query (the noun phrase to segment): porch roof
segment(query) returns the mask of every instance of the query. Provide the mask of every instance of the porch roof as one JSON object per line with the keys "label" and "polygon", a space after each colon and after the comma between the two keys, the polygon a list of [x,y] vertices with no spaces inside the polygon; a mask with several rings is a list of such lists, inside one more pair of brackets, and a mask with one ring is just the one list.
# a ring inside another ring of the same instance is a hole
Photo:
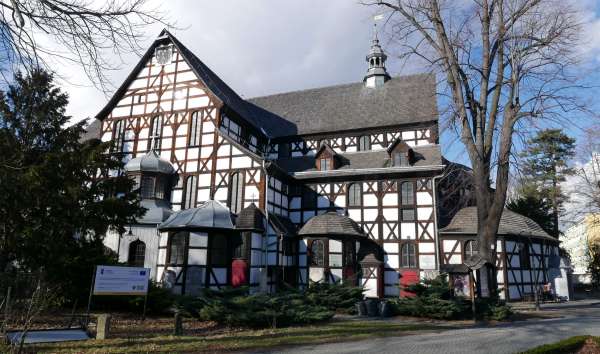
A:
{"label": "porch roof", "polygon": [[301,236],[307,237],[305,236],[341,237],[350,237],[362,239],[367,237],[357,223],[349,217],[341,215],[334,211],[329,211],[327,213],[315,216],[308,220],[306,224],[302,227],[298,233]]}
{"label": "porch roof", "polygon": [[178,211],[174,213],[165,221],[158,226],[159,231],[190,230],[234,230],[234,225],[233,216],[227,207],[217,201],[209,200],[197,207]]}

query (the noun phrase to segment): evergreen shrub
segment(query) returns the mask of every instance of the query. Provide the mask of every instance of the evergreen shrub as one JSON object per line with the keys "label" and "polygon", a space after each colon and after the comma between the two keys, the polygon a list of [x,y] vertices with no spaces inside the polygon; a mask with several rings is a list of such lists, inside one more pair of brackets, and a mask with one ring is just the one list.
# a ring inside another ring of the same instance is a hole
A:
{"label": "evergreen shrub", "polygon": [[[427,279],[415,284],[408,286],[405,290],[413,293],[416,296],[390,300],[392,310],[395,315],[399,315],[437,319],[446,320],[451,320],[472,318],[471,304],[470,299],[459,297],[454,297],[451,291],[445,274],[443,274],[433,279]],[[476,310],[478,317],[483,319],[504,320],[508,319],[512,314],[511,309],[503,302],[494,297],[486,299],[476,299]]]}

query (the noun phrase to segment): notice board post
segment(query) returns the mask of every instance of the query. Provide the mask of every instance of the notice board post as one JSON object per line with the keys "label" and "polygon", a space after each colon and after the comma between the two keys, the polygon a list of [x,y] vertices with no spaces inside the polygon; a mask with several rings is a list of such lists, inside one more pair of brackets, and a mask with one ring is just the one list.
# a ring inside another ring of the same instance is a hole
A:
{"label": "notice board post", "polygon": [[113,295],[122,296],[144,296],[144,303],[142,317],[143,321],[145,317],[149,281],[150,269],[141,267],[109,266],[103,265],[96,265],[90,289],[90,293],[87,312],[87,320],[89,324],[89,316],[91,308],[92,298],[94,295],[99,296]]}

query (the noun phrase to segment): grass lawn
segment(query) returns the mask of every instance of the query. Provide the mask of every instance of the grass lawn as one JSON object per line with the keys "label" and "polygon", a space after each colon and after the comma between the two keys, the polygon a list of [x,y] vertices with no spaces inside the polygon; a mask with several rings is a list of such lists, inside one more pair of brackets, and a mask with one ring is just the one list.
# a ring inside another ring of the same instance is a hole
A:
{"label": "grass lawn", "polygon": [[565,354],[580,353],[591,354],[600,353],[600,337],[584,336],[576,336],[554,343],[540,346],[521,353],[522,354]]}
{"label": "grass lawn", "polygon": [[379,337],[404,335],[414,331],[435,330],[441,330],[439,326],[425,324],[411,325],[402,324],[385,321],[339,321],[319,325],[262,330],[246,330],[235,332],[204,336],[171,336],[165,335],[144,337],[119,338],[103,340],[93,340],[82,342],[72,342],[56,344],[39,344],[27,348],[37,353],[112,353],[167,352],[171,353],[188,352],[208,352],[259,349],[263,349],[281,346],[335,342],[350,341]]}

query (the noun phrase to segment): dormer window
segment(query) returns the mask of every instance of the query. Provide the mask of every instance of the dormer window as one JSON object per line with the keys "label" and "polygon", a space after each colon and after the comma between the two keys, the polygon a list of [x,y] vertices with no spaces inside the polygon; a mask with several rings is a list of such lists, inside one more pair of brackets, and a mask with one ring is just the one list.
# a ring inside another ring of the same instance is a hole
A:
{"label": "dormer window", "polygon": [[398,152],[397,152],[393,154],[393,162],[394,166],[399,167],[404,167],[409,166],[409,162],[408,157],[406,153]]}
{"label": "dormer window", "polygon": [[317,151],[315,156],[315,160],[316,168],[321,171],[326,171],[333,170],[337,168],[336,163],[336,157],[337,153],[326,143],[321,145]]}
{"label": "dormer window", "polygon": [[410,146],[405,142],[400,139],[396,139],[388,148],[387,150],[390,155],[391,162],[392,166],[397,167],[406,167],[411,166],[414,162],[414,152]]}

